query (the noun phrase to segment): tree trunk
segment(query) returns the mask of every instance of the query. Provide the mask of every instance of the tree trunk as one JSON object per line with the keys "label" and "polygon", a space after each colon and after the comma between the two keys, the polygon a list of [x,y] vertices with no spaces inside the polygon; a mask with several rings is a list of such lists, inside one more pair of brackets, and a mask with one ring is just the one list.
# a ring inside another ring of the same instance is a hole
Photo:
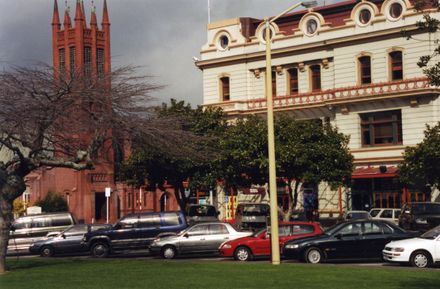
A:
{"label": "tree trunk", "polygon": [[13,201],[18,197],[24,192],[26,188],[25,183],[23,177],[13,174],[9,174],[4,170],[0,170],[0,238],[0,274],[6,272],[6,266],[5,262],[7,249],[9,240],[9,234],[11,226],[13,219]]}
{"label": "tree trunk", "polygon": [[288,211],[285,213],[284,218],[285,221],[289,221],[297,205],[298,199],[298,190],[301,182],[295,181],[294,188],[292,188],[292,183],[290,183],[288,187],[289,189],[289,199],[290,199]]}
{"label": "tree trunk", "polygon": [[6,255],[9,239],[9,235],[12,222],[13,218],[12,210],[13,206],[13,201],[6,200],[3,196],[3,192],[0,195],[0,204],[1,208],[0,221],[0,274],[6,272],[6,266],[5,261]]}

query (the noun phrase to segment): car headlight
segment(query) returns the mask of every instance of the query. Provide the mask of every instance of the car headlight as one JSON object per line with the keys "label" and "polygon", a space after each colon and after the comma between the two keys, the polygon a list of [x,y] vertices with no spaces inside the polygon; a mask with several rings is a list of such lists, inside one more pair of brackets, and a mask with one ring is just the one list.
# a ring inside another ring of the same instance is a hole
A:
{"label": "car headlight", "polygon": [[398,247],[394,248],[391,248],[391,251],[398,252],[403,252],[404,250],[404,248]]}
{"label": "car headlight", "polygon": [[221,248],[225,249],[229,249],[233,247],[229,244],[224,244]]}
{"label": "car headlight", "polygon": [[297,244],[288,244],[284,247],[287,249],[295,249],[299,248],[299,245]]}
{"label": "car headlight", "polygon": [[427,220],[423,218],[416,218],[415,222],[421,224],[427,224]]}

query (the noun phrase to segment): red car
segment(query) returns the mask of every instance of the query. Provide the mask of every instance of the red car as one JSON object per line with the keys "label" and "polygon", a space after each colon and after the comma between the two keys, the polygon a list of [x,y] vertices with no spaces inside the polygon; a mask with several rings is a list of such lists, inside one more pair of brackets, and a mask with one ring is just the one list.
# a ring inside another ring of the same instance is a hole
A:
{"label": "red car", "polygon": [[[242,261],[246,261],[250,260],[255,256],[270,256],[271,250],[271,242],[270,235],[265,228],[248,237],[244,237],[237,239],[225,242],[219,247],[220,256],[233,257],[237,260]],[[315,222],[306,222],[297,221],[293,222],[284,222],[279,224],[279,244],[281,248],[288,240],[318,235],[323,233],[323,231],[319,224]]]}

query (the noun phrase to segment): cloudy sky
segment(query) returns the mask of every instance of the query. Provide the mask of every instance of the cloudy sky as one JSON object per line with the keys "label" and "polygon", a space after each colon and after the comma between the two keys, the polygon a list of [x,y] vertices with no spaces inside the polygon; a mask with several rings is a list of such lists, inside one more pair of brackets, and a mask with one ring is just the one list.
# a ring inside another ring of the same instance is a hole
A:
{"label": "cloudy sky", "polygon": [[[131,65],[141,66],[144,74],[154,76],[153,81],[166,87],[153,95],[161,102],[168,102],[170,98],[187,101],[193,105],[202,104],[202,72],[195,67],[192,58],[194,56],[199,57],[200,48],[207,41],[208,0],[107,0],[111,25],[112,66]],[[4,67],[9,64],[18,65],[26,65],[40,61],[51,63],[51,24],[54,0],[0,0],[0,66]],[[247,17],[260,18],[277,14],[298,1],[284,0],[210,0],[211,12],[211,21],[215,21],[238,17]],[[103,0],[94,0],[100,24],[101,16]],[[90,21],[90,12],[91,0],[84,0],[87,21]],[[76,0],[67,0],[67,4],[71,7],[71,16],[73,20]],[[65,0],[58,0],[61,18],[65,7]],[[335,0],[327,0],[328,4]],[[324,0],[317,1],[322,4]]]}

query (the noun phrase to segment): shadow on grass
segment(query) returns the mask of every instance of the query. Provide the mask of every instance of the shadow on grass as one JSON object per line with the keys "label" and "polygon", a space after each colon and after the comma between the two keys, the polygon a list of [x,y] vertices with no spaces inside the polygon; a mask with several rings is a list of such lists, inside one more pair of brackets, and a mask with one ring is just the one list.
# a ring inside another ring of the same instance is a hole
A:
{"label": "shadow on grass", "polygon": [[438,289],[439,287],[440,278],[436,280],[432,279],[420,278],[413,278],[410,280],[408,280],[404,282],[399,283],[399,288],[402,289],[421,289],[419,288],[428,289]]}
{"label": "shadow on grass", "polygon": [[8,271],[22,270],[27,269],[41,267],[51,267],[55,266],[64,265],[67,263],[83,262],[83,260],[77,259],[72,259],[68,261],[65,260],[67,259],[58,259],[58,260],[54,258],[46,259],[18,259],[12,258],[6,261],[7,272]]}

